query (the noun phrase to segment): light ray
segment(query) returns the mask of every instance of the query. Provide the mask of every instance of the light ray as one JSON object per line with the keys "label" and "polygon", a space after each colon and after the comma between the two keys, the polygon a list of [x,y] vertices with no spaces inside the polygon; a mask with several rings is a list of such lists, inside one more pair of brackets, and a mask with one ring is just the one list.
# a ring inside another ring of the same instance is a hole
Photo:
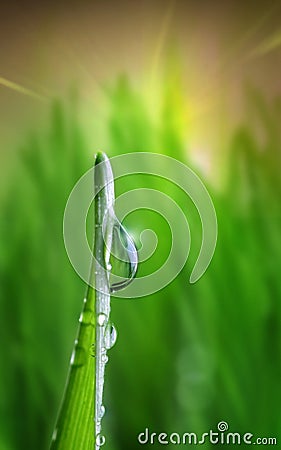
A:
{"label": "light ray", "polygon": [[29,96],[41,101],[46,101],[49,99],[48,98],[18,84],[12,81],[2,77],[0,77],[0,85],[1,85],[7,88],[28,96]]}
{"label": "light ray", "polygon": [[279,31],[275,32],[264,40],[252,51],[251,56],[254,57],[262,56],[269,53],[270,52],[275,50],[279,47],[281,46],[281,30],[277,30]]}
{"label": "light ray", "polygon": [[[267,23],[274,13],[277,13],[277,6],[280,7],[280,5],[274,5],[268,9],[264,15],[256,20],[242,36],[234,42],[232,46],[228,49],[228,53],[221,59],[220,64],[217,64],[209,73],[209,80],[197,93],[197,100],[198,106],[193,113],[188,112],[186,116],[190,120],[195,118],[207,112],[218,104],[218,94],[221,87],[216,85],[216,80],[229,72],[228,82],[231,84],[236,80],[231,73],[232,68],[247,62],[249,58],[248,53],[238,57],[234,56],[239,54],[245,44]],[[277,33],[274,34],[275,40],[274,42],[272,36],[270,41],[268,37],[266,41],[268,50],[269,44],[272,49],[272,45],[277,45]],[[251,53],[249,57],[258,56],[256,54]],[[280,44],[281,46],[281,33],[279,31]],[[263,43],[263,51],[266,47],[264,41]]]}
{"label": "light ray", "polygon": [[169,29],[174,12],[174,8],[176,0],[171,0],[163,17],[162,23],[158,37],[156,42],[156,46],[154,52],[152,60],[151,77],[151,86],[157,78],[157,73],[159,69],[161,54],[164,47],[165,41],[167,38]]}

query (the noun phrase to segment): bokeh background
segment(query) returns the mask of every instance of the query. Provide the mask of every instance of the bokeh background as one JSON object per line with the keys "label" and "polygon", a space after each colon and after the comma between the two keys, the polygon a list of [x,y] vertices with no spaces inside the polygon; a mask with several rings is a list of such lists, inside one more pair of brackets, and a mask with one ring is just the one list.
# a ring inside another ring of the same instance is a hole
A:
{"label": "bokeh background", "polygon": [[[0,450],[47,450],[61,399],[85,288],[68,261],[63,243],[62,222],[65,204],[72,186],[92,164],[94,151],[101,149],[111,156],[127,152],[152,151],[172,156],[192,167],[201,177],[211,193],[218,215],[219,237],[215,257],[203,278],[192,286],[187,281],[200,247],[200,220],[190,201],[164,181],[138,177],[117,186],[117,193],[139,186],[158,188],[171,195],[187,213],[191,225],[192,249],[186,267],[173,283],[153,296],[132,300],[112,299],[112,318],[119,332],[117,344],[111,351],[107,372],[104,429],[107,439],[106,447],[115,450],[141,448],[136,436],[147,427],[153,432],[204,432],[215,428],[220,420],[228,421],[230,431],[251,432],[256,437],[281,437],[281,335],[281,286],[280,275],[281,253],[281,126],[281,51],[281,2],[255,1],[240,2],[144,1],[93,1],[52,3],[10,2],[0,7],[0,152],[1,174],[0,270],[1,282],[0,321],[1,339]],[[166,255],[168,229],[154,213],[128,216],[128,226],[135,235],[144,227],[151,227],[157,233],[160,245],[158,251],[159,262]],[[154,270],[155,258],[146,264],[146,270]]]}

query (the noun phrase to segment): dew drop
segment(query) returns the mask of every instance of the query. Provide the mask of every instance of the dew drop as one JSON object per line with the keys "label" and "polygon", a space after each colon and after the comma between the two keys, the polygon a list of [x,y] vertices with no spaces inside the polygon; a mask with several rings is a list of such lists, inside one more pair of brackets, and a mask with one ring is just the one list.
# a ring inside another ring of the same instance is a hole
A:
{"label": "dew drop", "polygon": [[106,327],[105,332],[104,340],[105,348],[108,350],[112,348],[116,342],[117,338],[117,331],[115,327],[112,323],[108,323]]}
{"label": "dew drop", "polygon": [[107,318],[107,316],[103,313],[99,313],[97,317],[97,324],[100,326],[104,326],[106,322]]}
{"label": "dew drop", "polygon": [[87,309],[80,314],[79,321],[81,324],[88,325],[94,324],[94,314],[91,310]]}
{"label": "dew drop", "polygon": [[100,410],[99,417],[100,421],[103,417],[105,413],[105,409],[104,405],[101,405]]}
{"label": "dew drop", "polygon": [[105,443],[105,436],[101,435],[103,434],[98,434],[96,437],[96,445],[100,447],[104,445]]}
{"label": "dew drop", "polygon": [[87,357],[85,349],[83,347],[76,345],[72,353],[70,363],[73,366],[78,367],[82,366],[86,363]]}
{"label": "dew drop", "polygon": [[59,429],[55,428],[52,435],[52,441],[55,441],[57,437],[58,430]]}
{"label": "dew drop", "polygon": [[106,266],[108,271],[110,271],[109,276],[110,289],[112,293],[116,292],[124,288],[131,283],[137,272],[138,260],[138,256],[136,246],[132,238],[120,222],[115,215],[113,207],[108,210],[108,215],[103,228],[104,240],[109,243],[109,248],[107,248],[106,259],[108,261]]}
{"label": "dew drop", "polygon": [[103,364],[106,364],[108,361],[108,356],[105,354],[104,353],[101,357],[101,360]]}

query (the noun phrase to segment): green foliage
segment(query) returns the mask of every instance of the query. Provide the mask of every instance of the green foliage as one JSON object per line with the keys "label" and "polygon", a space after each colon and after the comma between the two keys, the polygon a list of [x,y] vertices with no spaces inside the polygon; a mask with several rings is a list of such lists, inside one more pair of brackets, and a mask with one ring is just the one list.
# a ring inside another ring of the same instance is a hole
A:
{"label": "green foliage", "polygon": [[[112,299],[112,316],[119,332],[118,343],[111,353],[107,369],[105,431],[109,449],[138,449],[137,435],[147,427],[152,431],[178,432],[215,430],[219,420],[228,421],[231,431],[251,432],[256,436],[275,436],[280,439],[281,420],[280,409],[281,284],[279,270],[281,261],[280,160],[280,102],[269,106],[258,92],[249,91],[246,100],[250,118],[232,135],[229,150],[229,173],[227,186],[221,194],[209,188],[217,210],[219,225],[219,240],[214,258],[204,277],[194,285],[188,285],[188,278],[200,244],[200,223],[195,210],[179,190],[173,188],[164,181],[141,176],[117,186],[117,191],[145,185],[170,193],[188,215],[193,238],[190,258],[185,269],[170,286],[150,297],[133,300]],[[62,240],[62,216],[67,197],[75,181],[92,163],[75,116],[66,113],[58,102],[53,108],[51,131],[41,137],[32,138],[21,153],[22,163],[14,175],[2,208],[4,213],[1,225],[1,296],[0,313],[2,340],[1,374],[5,390],[1,394],[1,450],[43,449],[48,447],[60,402],[85,287],[68,262]],[[168,81],[162,94],[157,123],[150,117],[146,103],[141,95],[134,91],[124,77],[108,93],[109,106],[108,131],[110,156],[131,151],[162,151],[187,163],[182,131],[175,118],[182,113],[180,102],[172,99]],[[133,214],[127,220],[127,227],[154,228],[162,245],[159,257],[166,252],[166,228],[159,226],[159,217]],[[148,262],[145,270],[155,270]]]}

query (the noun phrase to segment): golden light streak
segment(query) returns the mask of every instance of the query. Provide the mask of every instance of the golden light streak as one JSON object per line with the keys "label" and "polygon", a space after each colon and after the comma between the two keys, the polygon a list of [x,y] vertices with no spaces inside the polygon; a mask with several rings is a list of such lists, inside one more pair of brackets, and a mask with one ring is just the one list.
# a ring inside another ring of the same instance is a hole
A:
{"label": "golden light streak", "polygon": [[228,74],[228,83],[231,84],[235,81],[235,74],[233,77],[232,69],[247,62],[249,58],[248,54],[243,55],[243,51],[239,56],[239,51],[241,52],[249,40],[267,23],[274,13],[277,13],[277,9],[279,9],[281,5],[274,5],[268,9],[262,17],[258,17],[257,19],[248,30],[237,39],[235,41],[228,49],[227,53],[224,57],[220,58],[219,64],[215,65],[213,69],[210,70],[209,75],[209,81],[202,86],[202,88],[197,91],[197,100],[198,106],[194,114],[189,112],[186,116],[190,119],[204,114],[216,105],[218,104],[218,97],[221,86],[217,85],[217,81],[224,76]]}
{"label": "golden light streak", "polygon": [[151,84],[152,86],[157,78],[157,73],[159,70],[161,53],[164,47],[165,41],[167,38],[169,29],[174,12],[175,0],[171,0],[168,5],[162,20],[162,24],[160,30],[156,43],[156,48],[155,48],[152,60],[151,77]]}
{"label": "golden light streak", "polygon": [[48,100],[47,97],[41,95],[27,88],[5,78],[1,77],[0,78],[0,85],[25,95],[29,96],[41,101],[46,101]]}
{"label": "golden light streak", "polygon": [[262,56],[276,49],[281,46],[281,29],[276,32],[268,37],[255,48],[252,53],[252,56]]}

